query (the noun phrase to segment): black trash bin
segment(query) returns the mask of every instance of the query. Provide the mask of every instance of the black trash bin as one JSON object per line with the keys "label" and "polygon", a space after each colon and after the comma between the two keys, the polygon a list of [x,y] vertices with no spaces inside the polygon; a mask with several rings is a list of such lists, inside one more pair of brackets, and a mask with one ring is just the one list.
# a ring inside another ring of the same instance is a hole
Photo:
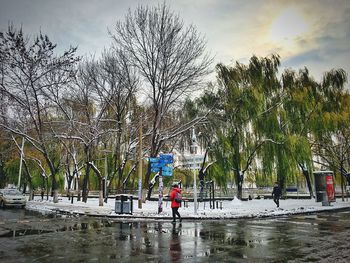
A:
{"label": "black trash bin", "polygon": [[115,202],[115,213],[120,214],[132,214],[133,212],[133,201],[132,196],[126,195],[116,195]]}

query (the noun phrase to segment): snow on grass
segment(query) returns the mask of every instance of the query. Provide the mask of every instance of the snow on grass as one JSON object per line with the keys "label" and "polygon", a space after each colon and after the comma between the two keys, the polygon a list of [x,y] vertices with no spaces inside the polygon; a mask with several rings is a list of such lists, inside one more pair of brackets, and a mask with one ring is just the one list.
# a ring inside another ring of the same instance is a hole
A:
{"label": "snow on grass", "polygon": [[[350,208],[350,201],[346,200],[344,202],[340,199],[331,203],[331,206],[322,206],[322,203],[316,203],[314,199],[292,199],[280,200],[280,208],[276,208],[276,206],[272,199],[257,199],[246,201],[242,201],[235,198],[232,201],[218,201],[219,208],[211,209],[209,202],[198,203],[197,214],[194,213],[194,202],[188,202],[188,207],[182,207],[178,210],[184,219],[220,219],[239,218],[262,217],[267,217],[280,216],[294,214],[307,213],[346,208]],[[89,198],[87,203],[81,202],[77,202],[75,197],[73,205],[67,197],[62,197],[58,203],[53,203],[52,199],[41,201],[37,196],[35,200],[27,202],[26,209],[36,211],[44,214],[51,213],[58,211],[71,214],[82,214],[96,216],[121,217],[134,218],[146,218],[171,219],[171,213],[170,202],[167,201],[163,202],[163,212],[158,214],[158,201],[147,201],[142,204],[142,209],[138,209],[138,200],[133,200],[133,214],[124,214],[120,215],[115,213],[115,199],[110,199],[101,208],[98,204],[98,198]],[[220,209],[220,202],[222,203],[222,209]]]}

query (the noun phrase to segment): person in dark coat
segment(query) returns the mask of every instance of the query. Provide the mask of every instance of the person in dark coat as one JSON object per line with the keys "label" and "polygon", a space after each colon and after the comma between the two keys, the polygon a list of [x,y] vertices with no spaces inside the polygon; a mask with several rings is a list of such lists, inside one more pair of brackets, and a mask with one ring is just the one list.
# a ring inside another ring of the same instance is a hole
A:
{"label": "person in dark coat", "polygon": [[176,200],[178,195],[179,196],[181,197],[181,189],[177,186],[179,185],[175,183],[174,185],[173,183],[173,188],[171,193],[170,196],[172,212],[173,221],[171,222],[175,223],[176,221],[176,214],[178,217],[180,222],[182,221],[181,216],[178,210],[181,205],[181,202],[177,202]]}
{"label": "person in dark coat", "polygon": [[273,189],[272,196],[273,196],[273,200],[276,204],[278,209],[279,205],[279,200],[282,194],[282,192],[280,186],[279,187],[278,182],[275,182]]}

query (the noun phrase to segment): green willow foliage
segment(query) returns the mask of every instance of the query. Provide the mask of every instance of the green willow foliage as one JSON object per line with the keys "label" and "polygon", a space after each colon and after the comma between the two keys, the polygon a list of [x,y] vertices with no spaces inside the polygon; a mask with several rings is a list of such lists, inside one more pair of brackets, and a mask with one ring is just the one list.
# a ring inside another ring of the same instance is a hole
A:
{"label": "green willow foliage", "polygon": [[209,119],[211,123],[211,127],[215,127],[215,141],[212,145],[212,158],[216,160],[210,172],[218,184],[225,187],[233,175],[237,190],[237,197],[242,197],[242,187],[246,173],[256,173],[260,183],[268,182],[272,183],[276,177],[283,189],[288,184],[297,184],[301,169],[306,182],[312,196],[311,175],[313,168],[313,156],[317,155],[313,150],[315,141],[321,139],[324,134],[337,131],[341,122],[346,127],[345,123],[349,108],[345,109],[342,99],[346,93],[343,88],[347,80],[347,74],[342,70],[332,70],[324,74],[323,80],[319,83],[315,81],[306,68],[296,71],[288,69],[279,75],[280,59],[278,55],[263,58],[252,57],[247,65],[238,62],[232,67],[220,64],[216,66],[219,89],[213,93],[206,93],[201,101],[205,107],[212,108],[212,101],[216,102],[216,107]]}

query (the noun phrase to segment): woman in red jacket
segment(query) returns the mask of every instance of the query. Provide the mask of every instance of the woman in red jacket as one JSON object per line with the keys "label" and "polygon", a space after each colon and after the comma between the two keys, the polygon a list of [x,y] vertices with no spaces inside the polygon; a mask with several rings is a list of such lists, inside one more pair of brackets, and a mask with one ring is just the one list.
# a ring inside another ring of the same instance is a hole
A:
{"label": "woman in red jacket", "polygon": [[181,190],[182,189],[178,188],[178,184],[174,183],[176,184],[173,184],[173,188],[171,193],[170,196],[172,212],[173,221],[171,222],[175,223],[176,221],[176,215],[178,216],[180,223],[182,220],[180,214],[178,211],[178,210],[181,205]]}

